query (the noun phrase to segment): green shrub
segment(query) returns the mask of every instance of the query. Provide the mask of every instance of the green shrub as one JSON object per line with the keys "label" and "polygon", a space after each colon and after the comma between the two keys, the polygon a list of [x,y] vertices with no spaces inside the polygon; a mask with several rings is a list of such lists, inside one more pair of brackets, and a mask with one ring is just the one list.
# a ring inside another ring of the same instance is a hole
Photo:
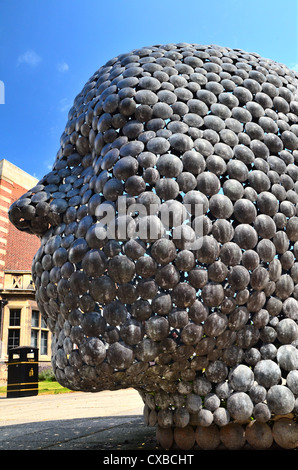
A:
{"label": "green shrub", "polygon": [[39,371],[39,377],[38,375],[39,381],[56,381],[56,379],[53,371],[52,368],[45,368]]}

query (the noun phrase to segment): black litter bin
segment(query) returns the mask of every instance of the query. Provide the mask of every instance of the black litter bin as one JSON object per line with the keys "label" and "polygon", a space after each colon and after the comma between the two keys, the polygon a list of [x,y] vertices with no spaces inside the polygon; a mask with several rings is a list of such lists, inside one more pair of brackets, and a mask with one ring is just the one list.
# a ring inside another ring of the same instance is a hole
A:
{"label": "black litter bin", "polygon": [[8,369],[7,392],[7,398],[13,398],[29,396],[33,396],[38,394],[38,348],[22,346],[24,347],[17,347],[9,350],[8,357]]}

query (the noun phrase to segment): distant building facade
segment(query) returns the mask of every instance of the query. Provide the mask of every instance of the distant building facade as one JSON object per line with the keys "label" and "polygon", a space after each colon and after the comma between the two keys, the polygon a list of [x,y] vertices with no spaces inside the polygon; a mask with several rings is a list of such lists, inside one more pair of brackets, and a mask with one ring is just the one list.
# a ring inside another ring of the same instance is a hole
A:
{"label": "distant building facade", "polygon": [[17,230],[10,222],[8,218],[8,210],[11,204],[22,195],[37,184],[38,180],[3,158],[0,162],[0,381],[5,381],[7,377],[7,369],[8,349],[19,346],[33,346],[39,348],[39,364],[50,364],[51,358],[51,334],[40,314],[35,299],[35,292],[31,274],[31,266],[33,258],[40,245],[39,239],[35,236]]}

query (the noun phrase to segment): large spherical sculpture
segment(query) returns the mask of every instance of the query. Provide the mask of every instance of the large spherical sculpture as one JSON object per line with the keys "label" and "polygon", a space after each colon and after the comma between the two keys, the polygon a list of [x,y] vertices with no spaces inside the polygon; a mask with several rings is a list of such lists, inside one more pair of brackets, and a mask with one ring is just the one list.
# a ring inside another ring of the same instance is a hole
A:
{"label": "large spherical sculpture", "polygon": [[298,446],[297,412],[298,406],[298,165],[298,74],[281,64],[238,49],[180,43],[138,49],[110,60],[92,76],[73,103],[53,168],[39,183],[10,207],[10,220],[17,228],[39,236],[42,244],[33,261],[32,270],[38,306],[53,334],[52,364],[57,380],[70,389],[92,392],[134,387],[144,400],[144,417],[146,424],[157,427],[157,440],[163,448],[237,449],[247,446],[265,450],[273,445],[291,449]]}

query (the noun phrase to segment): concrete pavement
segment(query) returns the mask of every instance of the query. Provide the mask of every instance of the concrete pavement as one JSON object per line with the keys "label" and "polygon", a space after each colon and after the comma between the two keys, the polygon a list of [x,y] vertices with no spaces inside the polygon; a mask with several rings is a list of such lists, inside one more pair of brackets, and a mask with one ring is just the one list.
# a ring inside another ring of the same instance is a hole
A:
{"label": "concrete pavement", "polygon": [[[46,451],[69,450],[85,450],[100,451],[98,463],[108,463],[103,459],[120,458],[119,456],[131,456],[138,455],[138,463],[141,467],[148,457],[151,457],[150,464],[154,463],[158,456],[165,454],[177,454],[177,450],[169,451],[162,450],[157,444],[155,427],[145,426],[143,418],[143,401],[137,392],[132,389],[114,391],[106,391],[95,393],[76,392],[72,393],[52,395],[39,395],[32,397],[12,398],[0,397],[0,450],[11,451],[19,450],[23,451],[42,450]],[[182,452],[183,464],[202,463],[212,451],[196,452],[192,451]],[[21,455],[17,453],[13,457],[13,463]],[[72,459],[77,455],[72,453]],[[167,462],[157,461],[158,464]],[[188,455],[192,455],[191,461]],[[120,461],[113,464],[121,464]]]}
{"label": "concrete pavement", "polygon": [[155,436],[155,428],[144,426],[143,415],[143,402],[138,393],[132,389],[114,391],[106,391],[95,393],[87,393],[79,392],[55,395],[39,395],[32,397],[8,398],[0,397],[0,450],[119,450],[158,449]]}
{"label": "concrete pavement", "polygon": [[143,402],[139,394],[133,389],[125,389],[127,390],[105,391],[94,393],[75,392],[71,393],[48,395],[39,395],[30,397],[8,398],[0,398],[0,426],[17,424],[40,421],[47,421],[71,419],[101,417],[130,415],[134,416],[143,414]]}

